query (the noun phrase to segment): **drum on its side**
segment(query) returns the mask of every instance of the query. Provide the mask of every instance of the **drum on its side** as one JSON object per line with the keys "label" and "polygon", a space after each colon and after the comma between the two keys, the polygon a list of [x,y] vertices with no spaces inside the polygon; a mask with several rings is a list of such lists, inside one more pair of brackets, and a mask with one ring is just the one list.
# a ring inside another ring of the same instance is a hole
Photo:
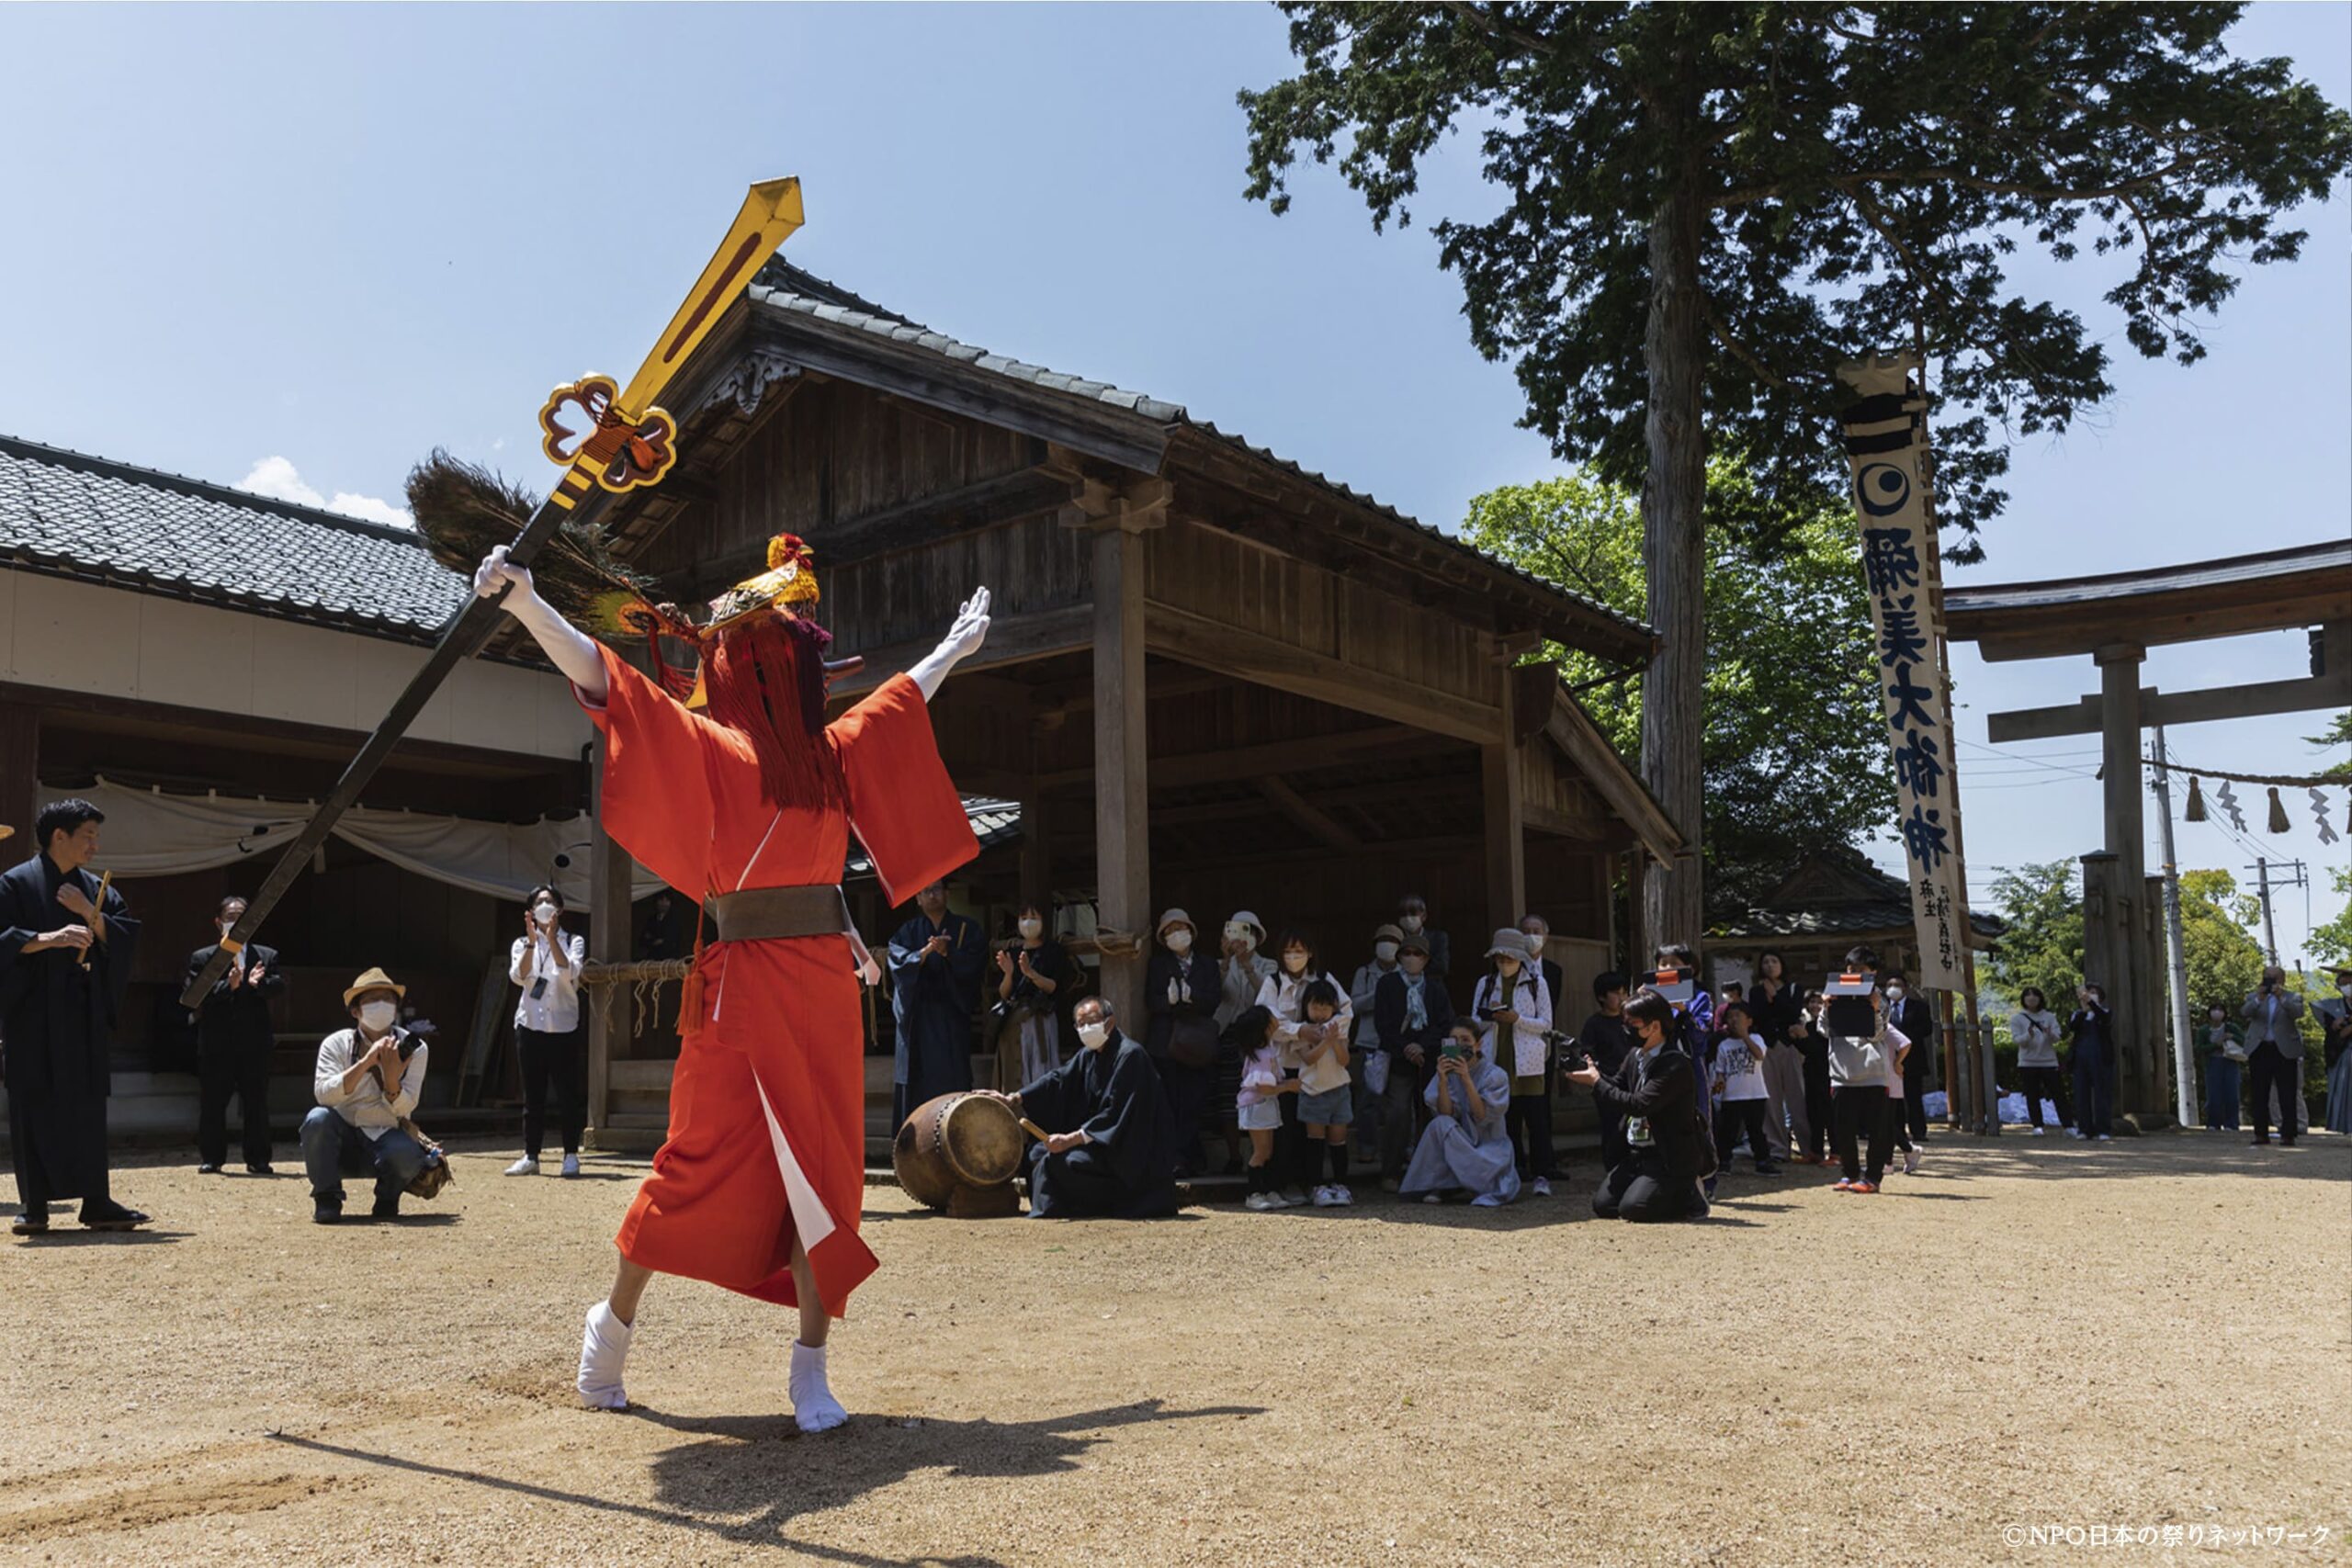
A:
{"label": "drum on its side", "polygon": [[1001,1101],[978,1093],[954,1093],[927,1101],[911,1114],[893,1142],[893,1165],[901,1187],[917,1201],[933,1209],[945,1208],[960,1188],[993,1188],[1006,1186],[1021,1169],[1025,1137],[1013,1112]]}

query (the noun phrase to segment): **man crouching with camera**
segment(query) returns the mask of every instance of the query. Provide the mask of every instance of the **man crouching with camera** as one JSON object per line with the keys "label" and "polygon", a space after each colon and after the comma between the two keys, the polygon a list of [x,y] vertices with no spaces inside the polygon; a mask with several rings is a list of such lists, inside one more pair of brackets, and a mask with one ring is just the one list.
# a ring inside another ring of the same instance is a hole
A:
{"label": "man crouching with camera", "polygon": [[1605,1079],[1589,1056],[1566,1075],[1569,1081],[1591,1091],[1600,1107],[1623,1116],[1629,1156],[1611,1170],[1591,1201],[1596,1215],[1643,1223],[1704,1218],[1710,1208],[1700,1184],[1702,1164],[1693,1070],[1690,1060],[1671,1041],[1676,1021],[1672,1005],[1654,988],[1644,987],[1624,1006],[1622,1017],[1635,1043],[1611,1079]]}
{"label": "man crouching with camera", "polygon": [[379,966],[361,975],[343,995],[356,1026],[330,1034],[321,1043],[313,1078],[317,1104],[301,1124],[299,1139],[311,1183],[316,1224],[333,1224],[340,1219],[345,1198],[342,1176],[373,1174],[375,1179],[374,1218],[397,1218],[401,1193],[437,1157],[401,1126],[416,1106],[426,1074],[429,1046],[398,1024],[399,1003],[405,991]]}

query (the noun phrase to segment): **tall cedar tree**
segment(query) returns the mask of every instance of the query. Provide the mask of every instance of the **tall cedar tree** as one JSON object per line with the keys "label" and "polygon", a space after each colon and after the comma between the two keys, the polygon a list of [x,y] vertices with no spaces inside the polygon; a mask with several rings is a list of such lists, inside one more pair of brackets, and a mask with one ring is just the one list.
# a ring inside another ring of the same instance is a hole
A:
{"label": "tall cedar tree", "polygon": [[[1952,559],[1975,559],[1974,527],[1999,509],[2010,441],[2061,431],[2112,392],[2106,347],[2073,310],[2011,292],[2006,259],[2027,243],[2068,260],[2086,248],[2123,276],[2104,294],[2139,353],[2192,363],[2204,354],[2198,324],[2236,288],[2235,267],[2292,259],[2305,236],[2278,222],[2352,164],[2352,121],[2282,61],[2235,59],[2222,41],[2240,5],[1323,4],[1283,4],[1299,74],[1241,98],[1250,129],[1249,195],[1284,210],[1296,158],[1337,164],[1379,225],[1410,222],[1420,163],[1455,128],[1478,135],[1486,176],[1506,197],[1498,216],[1437,224],[1442,265],[1462,276],[1472,342],[1489,357],[1511,356],[1528,404],[1523,423],[1611,481],[1641,487],[1649,604],[1663,640],[1644,691],[1642,771],[1671,818],[1695,845],[1701,823],[1705,478],[1711,442],[1746,454],[1765,491],[1815,503],[1845,487],[1834,425],[1834,366],[1877,349],[1928,349],[1939,515],[1954,528]],[[1645,928],[1672,937],[1700,929],[1696,860],[1647,879]]]}

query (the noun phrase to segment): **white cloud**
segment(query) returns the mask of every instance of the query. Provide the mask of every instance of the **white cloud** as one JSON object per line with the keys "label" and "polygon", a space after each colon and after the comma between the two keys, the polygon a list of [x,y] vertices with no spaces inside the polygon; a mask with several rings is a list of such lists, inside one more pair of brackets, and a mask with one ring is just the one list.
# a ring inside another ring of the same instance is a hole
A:
{"label": "white cloud", "polygon": [[413,527],[411,513],[383,500],[355,492],[336,491],[331,500],[305,480],[289,458],[273,455],[257,460],[239,487],[259,495],[332,511],[358,519],[400,527]]}

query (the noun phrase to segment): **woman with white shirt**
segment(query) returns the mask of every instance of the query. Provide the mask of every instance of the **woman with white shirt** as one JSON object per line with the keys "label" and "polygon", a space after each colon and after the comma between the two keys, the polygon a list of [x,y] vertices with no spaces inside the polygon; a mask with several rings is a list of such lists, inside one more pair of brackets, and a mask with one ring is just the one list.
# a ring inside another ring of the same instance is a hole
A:
{"label": "woman with white shirt", "polygon": [[562,930],[563,897],[551,885],[535,888],[526,900],[525,934],[513,943],[509,976],[522,992],[514,1020],[525,1097],[524,1155],[504,1171],[509,1177],[537,1174],[551,1082],[559,1098],[564,1156],[561,1169],[566,1178],[581,1174],[578,1153],[584,1123],[584,1045],[580,1000],[581,974],[585,953],[583,937]]}
{"label": "woman with white shirt", "polygon": [[1550,1178],[1556,1173],[1545,1034],[1552,1025],[1552,1001],[1526,935],[1513,927],[1497,930],[1487,954],[1491,965],[1475,988],[1470,1018],[1479,1033],[1487,1060],[1510,1080],[1506,1126],[1519,1174],[1533,1196],[1550,1196]]}

